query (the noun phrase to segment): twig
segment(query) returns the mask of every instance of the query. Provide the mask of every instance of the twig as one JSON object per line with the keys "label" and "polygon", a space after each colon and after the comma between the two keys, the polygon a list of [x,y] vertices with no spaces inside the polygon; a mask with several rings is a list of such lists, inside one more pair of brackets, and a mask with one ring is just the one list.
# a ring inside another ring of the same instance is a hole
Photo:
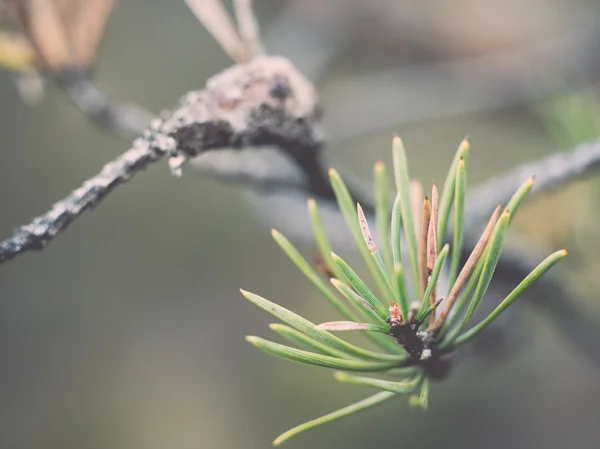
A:
{"label": "twig", "polygon": [[32,250],[40,250],[61,232],[67,228],[76,218],[86,210],[93,208],[101,202],[116,186],[125,182],[138,172],[144,169],[150,164],[162,158],[165,153],[157,149],[149,147],[142,139],[138,139],[132,148],[113,161],[105,165],[99,174],[88,180],[78,189],[62,200],[55,203],[49,211],[43,215],[36,217],[30,224],[23,226],[16,230],[12,237],[0,243],[0,264],[5,262],[24,252]]}
{"label": "twig", "polygon": [[[136,139],[132,148],[105,166],[99,174],[85,182],[81,187],[53,206],[50,211],[17,230],[12,237],[0,243],[0,264],[26,251],[41,249],[64,230],[83,212],[96,206],[117,186],[125,182],[142,169],[166,156],[175,173],[179,173],[186,160],[212,150],[260,145],[278,146],[306,172],[306,190],[316,193],[334,196],[322,173],[313,169],[320,166],[318,159],[322,138],[316,105],[316,96],[310,84],[300,75],[289,61],[283,58],[266,56],[254,59],[251,63],[230,68],[210,79],[205,90],[188,93],[180,102],[179,106],[166,114],[164,119],[154,121],[143,137]],[[287,87],[284,98],[277,87],[283,82]]]}
{"label": "twig", "polygon": [[521,165],[476,187],[467,197],[466,203],[468,208],[466,212],[465,227],[468,229],[479,224],[489,215],[496,205],[500,203],[505,204],[522,182],[533,175],[536,176],[535,183],[532,189],[531,194],[551,191],[573,181],[597,172],[600,167],[600,139],[580,145],[571,151],[555,153],[541,160]]}
{"label": "twig", "polygon": [[56,73],[55,77],[59,85],[84,114],[93,121],[110,130],[127,137],[136,137],[141,135],[154,117],[151,113],[134,104],[119,103],[109,98],[95,86],[83,69],[74,68]]}

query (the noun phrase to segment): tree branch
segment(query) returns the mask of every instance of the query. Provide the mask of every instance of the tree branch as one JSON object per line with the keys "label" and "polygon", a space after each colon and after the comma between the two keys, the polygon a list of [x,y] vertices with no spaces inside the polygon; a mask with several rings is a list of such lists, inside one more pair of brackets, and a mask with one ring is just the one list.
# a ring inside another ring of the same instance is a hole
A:
{"label": "tree branch", "polygon": [[600,139],[594,141],[580,145],[568,152],[559,152],[537,161],[521,165],[484,183],[473,190],[467,197],[468,209],[466,213],[465,223],[468,228],[478,224],[488,217],[497,205],[501,203],[506,204],[519,185],[533,175],[537,176],[532,190],[532,194],[552,191],[568,183],[597,172],[600,167]]}
{"label": "tree branch", "polygon": [[[105,166],[99,174],[88,180],[78,189],[52,207],[50,211],[36,218],[29,224],[17,229],[13,236],[0,244],[0,264],[28,251],[42,249],[85,211],[95,207],[117,186],[125,182],[138,172],[165,156],[177,175],[187,160],[212,150],[267,145],[278,146],[309,173],[313,166],[318,166],[317,158],[322,144],[323,135],[320,128],[316,97],[312,87],[285,58],[264,56],[254,59],[250,64],[234,66],[208,80],[206,90],[190,92],[182,98],[178,107],[164,114],[165,119],[155,119],[142,137],[136,139],[131,149]],[[318,193],[329,186],[314,172],[308,186]]]}
{"label": "tree branch", "polygon": [[56,73],[55,78],[58,84],[84,114],[93,121],[110,130],[126,137],[136,137],[141,135],[154,117],[151,113],[136,105],[119,103],[109,98],[97,88],[83,69],[75,68]]}
{"label": "tree branch", "polygon": [[99,174],[89,179],[79,188],[62,200],[56,202],[48,212],[35,218],[30,224],[21,227],[15,231],[12,237],[0,243],[0,263],[4,263],[22,253],[33,250],[40,250],[55,237],[64,230],[80,215],[86,210],[93,208],[101,202],[116,186],[125,182],[138,172],[144,169],[150,164],[162,158],[165,154],[157,149],[151,148],[141,139],[136,141],[133,147],[115,160],[105,165]]}

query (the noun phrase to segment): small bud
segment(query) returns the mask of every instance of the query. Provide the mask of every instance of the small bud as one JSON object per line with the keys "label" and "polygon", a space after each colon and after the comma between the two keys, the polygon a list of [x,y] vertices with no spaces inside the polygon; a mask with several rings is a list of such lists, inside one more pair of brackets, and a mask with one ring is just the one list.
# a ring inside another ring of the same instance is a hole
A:
{"label": "small bud", "polygon": [[389,312],[390,314],[388,319],[390,326],[398,326],[402,325],[403,321],[400,308],[399,306],[396,302],[392,301],[390,306],[389,308]]}

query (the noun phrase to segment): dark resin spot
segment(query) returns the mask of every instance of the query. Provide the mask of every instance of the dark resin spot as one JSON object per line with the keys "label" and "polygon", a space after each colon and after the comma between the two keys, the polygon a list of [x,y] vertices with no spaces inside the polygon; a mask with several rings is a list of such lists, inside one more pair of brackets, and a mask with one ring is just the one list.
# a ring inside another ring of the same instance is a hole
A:
{"label": "dark resin spot", "polygon": [[291,93],[291,87],[288,78],[281,75],[275,75],[271,84],[269,92],[270,96],[277,99],[281,101],[285,100]]}

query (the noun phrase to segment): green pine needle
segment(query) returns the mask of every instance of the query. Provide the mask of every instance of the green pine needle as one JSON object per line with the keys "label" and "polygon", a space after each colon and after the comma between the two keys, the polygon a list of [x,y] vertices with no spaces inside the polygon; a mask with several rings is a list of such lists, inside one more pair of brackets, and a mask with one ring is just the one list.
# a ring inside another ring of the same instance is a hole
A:
{"label": "green pine needle", "polygon": [[504,212],[510,211],[511,216],[511,220],[515,215],[520,206],[532,188],[534,184],[535,177],[533,176],[526,180],[513,195],[506,206]]}
{"label": "green pine needle", "polygon": [[[389,298],[393,298],[395,295],[395,291],[387,271],[379,250],[372,237],[368,223],[362,207],[357,202],[357,214],[362,234],[368,249],[377,269],[387,288],[389,294]],[[388,305],[391,301],[391,299],[388,302]]]}
{"label": "green pine needle", "polygon": [[325,331],[319,330],[315,324],[303,318],[287,309],[259,296],[241,289],[242,294],[250,301],[259,307],[275,316],[293,328],[321,343],[348,354],[348,355],[370,360],[379,360],[400,362],[405,360],[405,356],[397,354],[385,354],[363,349],[349,343]]}
{"label": "green pine needle", "polygon": [[332,285],[347,299],[351,302],[363,317],[367,317],[382,325],[387,325],[386,320],[377,313],[375,309],[366,299],[361,296],[353,289],[337,279],[331,279]]}
{"label": "green pine needle", "polygon": [[405,149],[402,141],[397,135],[393,140],[393,158],[396,188],[400,198],[400,206],[402,221],[407,242],[411,270],[413,281],[413,289],[415,297],[420,285],[419,278],[417,242],[415,228],[415,222],[412,211],[410,195],[410,179]]}
{"label": "green pine needle", "polygon": [[361,297],[365,299],[370,306],[379,316],[383,320],[387,319],[389,314],[387,309],[379,301],[367,286],[356,273],[344,260],[334,253],[331,253],[334,261],[340,269],[346,279],[358,293]]}
{"label": "green pine needle", "polygon": [[327,267],[338,279],[342,279],[342,273],[334,262],[331,256],[332,249],[328,239],[323,228],[319,213],[317,204],[315,200],[311,198],[307,203],[308,212],[313,233],[321,256]]}
{"label": "green pine needle", "polygon": [[316,351],[320,353],[338,358],[348,358],[347,354],[326,344],[324,344],[316,340],[289,326],[278,323],[272,323],[268,325],[271,330],[280,335],[289,342],[312,351]]}
{"label": "green pine needle", "polygon": [[[421,307],[417,316],[417,321],[421,321],[433,310],[429,311],[427,306],[430,304],[430,298],[432,293],[438,282],[441,271],[449,251],[449,245],[445,245],[442,250],[439,254],[435,265],[426,288],[424,295],[421,301]],[[425,311],[428,310],[428,313]]]}
{"label": "green pine needle", "polygon": [[456,174],[459,162],[462,158],[466,162],[470,147],[470,144],[468,138],[464,138],[456,152],[445,181],[439,203],[438,234],[438,248],[440,251],[445,241],[448,219],[449,221],[450,212],[454,199],[455,190]]}
{"label": "green pine needle", "polygon": [[381,392],[374,395],[338,410],[323,416],[304,423],[293,428],[280,435],[273,441],[273,445],[277,446],[295,436],[313,428],[356,413],[384,402],[396,396],[396,394],[389,392]]}
{"label": "green pine needle", "polygon": [[561,259],[567,255],[567,250],[559,250],[548,257],[537,266],[499,305],[490,315],[468,331],[457,338],[453,343],[453,347],[458,347],[474,337],[489,325],[503,312],[528,288],[553,266]]}
{"label": "green pine needle", "polygon": [[463,227],[464,219],[465,199],[467,182],[465,161],[463,157],[459,161],[456,172],[454,203],[454,220],[453,233],[452,254],[448,278],[450,287],[456,280],[458,272],[464,233]]}
{"label": "green pine needle", "polygon": [[486,249],[484,265],[476,288],[466,313],[462,321],[457,328],[453,330],[440,346],[442,348],[446,348],[450,346],[467,324],[479,305],[491,281],[495,269],[499,259],[504,240],[505,234],[511,218],[510,211],[505,211],[498,221],[491,236],[488,248]]}
{"label": "green pine needle", "polygon": [[452,309],[442,328],[437,335],[437,340],[442,341],[449,330],[454,327],[457,323],[469,302],[470,299],[474,291],[481,273],[485,260],[485,255],[478,262],[472,274],[462,292],[458,300]]}
{"label": "green pine needle", "polygon": [[[380,317],[364,298],[359,295],[351,288],[337,279],[331,279],[330,281],[335,288],[353,305],[362,319],[374,321],[382,326],[387,325],[386,321]],[[403,349],[387,336],[375,333],[365,333],[366,337],[371,340],[382,349],[394,353],[402,353]]]}
{"label": "green pine needle", "polygon": [[355,376],[342,372],[336,372],[334,375],[335,379],[341,382],[359,385],[368,386],[398,394],[406,394],[412,392],[418,386],[422,379],[421,375],[416,376],[410,380],[397,382],[367,377]]}
{"label": "green pine needle", "polygon": [[380,293],[390,301],[393,299],[388,297],[389,293],[384,279],[372,258],[366,243],[364,240],[358,220],[355,204],[348,190],[338,172],[331,168],[329,174],[330,182],[335,195],[341,212],[353,236],[359,250],[370,272],[374,279]]}
{"label": "green pine needle", "polygon": [[335,369],[354,371],[379,371],[398,366],[398,362],[386,362],[364,361],[353,359],[343,359],[301,350],[277,343],[269,341],[259,337],[253,336],[249,336],[245,339],[253,345],[267,353],[293,362]]}
{"label": "green pine needle", "polygon": [[274,229],[272,231],[272,237],[299,269],[313,284],[326,299],[346,318],[350,320],[357,320],[357,316],[332,292],[329,286],[326,282],[312,267],[300,253],[289,241],[285,236]]}
{"label": "green pine needle", "polygon": [[414,408],[421,408],[423,411],[427,411],[428,406],[429,392],[429,378],[424,378],[421,384],[421,391],[419,396],[414,396],[414,395],[409,398],[409,405]]}

